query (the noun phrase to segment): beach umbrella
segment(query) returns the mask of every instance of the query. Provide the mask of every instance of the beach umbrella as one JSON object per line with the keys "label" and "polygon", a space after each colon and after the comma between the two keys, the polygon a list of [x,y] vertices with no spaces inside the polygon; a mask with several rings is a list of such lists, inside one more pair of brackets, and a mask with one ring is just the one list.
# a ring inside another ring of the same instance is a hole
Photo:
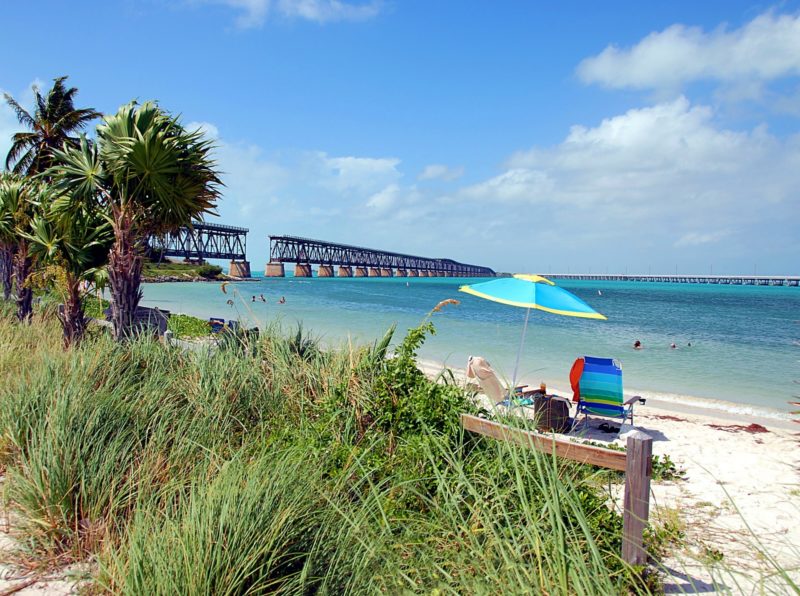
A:
{"label": "beach umbrella", "polygon": [[570,292],[555,285],[552,281],[538,275],[516,274],[512,277],[495,279],[491,281],[462,286],[459,291],[499,303],[526,309],[525,319],[512,379],[512,391],[516,384],[517,376],[522,350],[524,345],[531,308],[563,316],[605,320],[605,316],[592,309],[588,304]]}

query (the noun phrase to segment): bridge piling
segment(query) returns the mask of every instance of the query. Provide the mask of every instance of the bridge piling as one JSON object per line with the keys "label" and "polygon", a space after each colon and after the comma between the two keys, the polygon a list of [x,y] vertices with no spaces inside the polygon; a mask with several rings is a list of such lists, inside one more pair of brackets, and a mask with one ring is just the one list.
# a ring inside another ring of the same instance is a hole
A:
{"label": "bridge piling", "polygon": [[233,277],[246,278],[250,278],[251,276],[250,262],[245,260],[246,261],[239,261],[231,260],[229,268],[229,275]]}
{"label": "bridge piling", "polygon": [[340,266],[338,269],[338,277],[351,277],[353,276],[353,272],[351,267],[347,266]]}
{"label": "bridge piling", "polygon": [[317,277],[334,277],[333,265],[319,265],[317,272]]}
{"label": "bridge piling", "polygon": [[294,271],[294,277],[312,277],[312,269],[310,264],[306,263],[296,263]]}
{"label": "bridge piling", "polygon": [[265,277],[284,277],[285,273],[284,264],[282,263],[269,262],[265,268]]}

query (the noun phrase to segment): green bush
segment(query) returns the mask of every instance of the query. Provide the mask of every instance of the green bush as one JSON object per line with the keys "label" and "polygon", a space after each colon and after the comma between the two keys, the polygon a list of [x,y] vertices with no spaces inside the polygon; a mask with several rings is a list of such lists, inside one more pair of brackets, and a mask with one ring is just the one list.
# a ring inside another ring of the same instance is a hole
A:
{"label": "green bush", "polygon": [[168,323],[168,328],[176,337],[183,338],[191,338],[204,337],[211,334],[211,328],[209,322],[189,315],[179,314],[171,314]]}
{"label": "green bush", "polygon": [[201,266],[197,270],[197,274],[202,277],[208,279],[215,279],[223,272],[222,267],[215,265],[206,264]]}

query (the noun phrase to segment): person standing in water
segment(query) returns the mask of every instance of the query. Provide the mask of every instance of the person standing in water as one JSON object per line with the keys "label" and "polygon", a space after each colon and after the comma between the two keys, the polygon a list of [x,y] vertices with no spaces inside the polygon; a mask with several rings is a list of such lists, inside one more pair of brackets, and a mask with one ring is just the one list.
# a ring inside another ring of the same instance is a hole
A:
{"label": "person standing in water", "polygon": [[633,345],[633,347],[634,349],[639,350],[643,349],[643,346],[640,340],[636,339]]}

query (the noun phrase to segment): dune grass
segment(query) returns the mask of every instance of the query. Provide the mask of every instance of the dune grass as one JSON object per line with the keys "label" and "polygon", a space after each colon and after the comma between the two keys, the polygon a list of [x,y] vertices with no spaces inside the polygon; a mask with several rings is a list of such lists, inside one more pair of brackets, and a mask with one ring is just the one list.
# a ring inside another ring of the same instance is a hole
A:
{"label": "dune grass", "polygon": [[26,553],[44,562],[98,561],[92,582],[97,590],[126,594],[361,593],[489,593],[501,586],[506,593],[590,594],[649,593],[658,583],[620,561],[621,519],[608,505],[591,468],[570,464],[525,449],[463,434],[457,415],[473,407],[462,389],[449,382],[431,383],[413,366],[416,350],[432,328],[424,324],[394,346],[394,358],[386,358],[392,334],[370,346],[322,350],[306,332],[270,329],[253,345],[229,345],[216,351],[183,352],[143,338],[120,346],[100,332],[72,351],[63,351],[57,323],[44,315],[25,328],[0,317],[0,419],[0,464],[6,468],[6,501],[19,519]]}

